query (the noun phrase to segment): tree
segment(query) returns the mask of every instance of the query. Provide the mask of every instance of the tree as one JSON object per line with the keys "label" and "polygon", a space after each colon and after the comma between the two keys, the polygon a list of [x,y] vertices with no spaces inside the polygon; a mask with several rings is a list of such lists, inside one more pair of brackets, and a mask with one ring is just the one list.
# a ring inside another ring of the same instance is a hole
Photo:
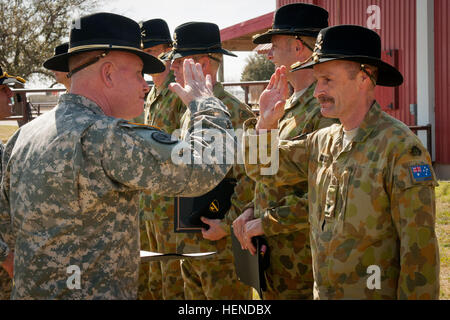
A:
{"label": "tree", "polygon": [[259,54],[255,53],[254,55],[249,56],[246,60],[247,63],[241,75],[241,81],[258,81],[269,80],[271,76],[275,71],[275,65],[264,55]]}
{"label": "tree", "polygon": [[26,79],[35,74],[40,76],[52,77],[52,73],[42,67],[43,62],[52,56],[54,52],[54,48],[68,38],[70,24],[75,13],[83,14],[95,8],[97,4],[97,0],[9,0],[0,2],[0,65],[9,73],[22,76]]}

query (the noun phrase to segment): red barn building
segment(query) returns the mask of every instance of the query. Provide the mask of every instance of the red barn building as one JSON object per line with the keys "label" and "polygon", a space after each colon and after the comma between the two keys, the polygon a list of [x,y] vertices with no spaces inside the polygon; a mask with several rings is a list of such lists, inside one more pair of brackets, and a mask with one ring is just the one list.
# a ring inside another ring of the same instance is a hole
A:
{"label": "red barn building", "polygon": [[[377,99],[385,111],[410,126],[422,126],[431,125],[431,139],[428,144],[431,151],[436,171],[440,179],[450,180],[450,70],[449,65],[450,1],[445,0],[296,0],[276,0],[277,8],[290,3],[301,2],[318,5],[328,10],[330,16],[329,25],[348,24],[356,24],[370,28],[378,33],[382,40],[382,58],[399,69],[405,78],[404,84],[398,88],[377,88]],[[221,35],[225,49],[237,51],[251,51],[257,46],[252,43],[252,35],[263,32],[271,27],[274,12],[272,12],[221,30]],[[418,131],[419,136],[426,146],[428,136],[427,131]]]}

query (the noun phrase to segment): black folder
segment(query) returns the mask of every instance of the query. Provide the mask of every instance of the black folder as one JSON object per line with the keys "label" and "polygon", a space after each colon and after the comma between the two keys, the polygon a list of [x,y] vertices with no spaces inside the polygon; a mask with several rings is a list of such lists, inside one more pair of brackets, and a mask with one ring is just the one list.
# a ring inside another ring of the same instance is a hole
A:
{"label": "black folder", "polygon": [[265,271],[270,264],[270,249],[265,238],[261,236],[253,237],[252,241],[257,250],[257,254],[253,255],[247,250],[242,250],[240,242],[235,236],[233,228],[231,227],[232,248],[236,273],[240,281],[254,288],[258,293],[262,300],[263,296],[262,292],[267,290]]}
{"label": "black folder", "polygon": [[231,198],[236,184],[236,180],[226,178],[219,183],[216,187],[207,193],[201,196],[192,198],[182,197],[176,197],[174,205],[174,232],[179,233],[201,232],[202,228],[208,229],[210,227],[203,223],[200,219],[201,216],[211,219],[223,219],[225,215],[231,206]]}

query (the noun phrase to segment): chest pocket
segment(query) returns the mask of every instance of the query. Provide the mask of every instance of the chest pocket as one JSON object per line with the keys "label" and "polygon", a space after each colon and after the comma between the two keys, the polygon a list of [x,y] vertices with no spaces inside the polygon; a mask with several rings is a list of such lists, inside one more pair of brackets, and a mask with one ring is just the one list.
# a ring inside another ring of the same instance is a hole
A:
{"label": "chest pocket", "polygon": [[336,217],[342,220],[345,213],[347,201],[348,197],[349,185],[353,171],[351,167],[347,168],[343,168],[334,170],[331,166],[328,172],[331,176],[330,178],[330,182],[327,188],[326,193],[324,212],[324,216],[327,221],[333,221]]}

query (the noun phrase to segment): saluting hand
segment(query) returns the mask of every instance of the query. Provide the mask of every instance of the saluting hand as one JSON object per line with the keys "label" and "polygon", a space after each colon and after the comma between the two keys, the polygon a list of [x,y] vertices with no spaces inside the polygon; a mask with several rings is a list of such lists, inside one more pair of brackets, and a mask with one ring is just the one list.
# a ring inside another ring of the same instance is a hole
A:
{"label": "saluting hand", "polygon": [[198,63],[196,64],[193,59],[187,59],[183,61],[184,81],[184,88],[178,83],[172,83],[168,86],[170,90],[178,95],[186,106],[195,99],[202,97],[213,97],[213,89],[211,77],[209,74],[205,77],[203,73],[201,65]]}
{"label": "saluting hand", "polygon": [[258,130],[264,129],[269,130],[278,128],[278,122],[284,113],[284,107],[288,94],[287,70],[285,66],[278,67],[274,74],[273,74],[267,87],[260,96],[259,104],[260,110],[260,116],[256,128]]}

